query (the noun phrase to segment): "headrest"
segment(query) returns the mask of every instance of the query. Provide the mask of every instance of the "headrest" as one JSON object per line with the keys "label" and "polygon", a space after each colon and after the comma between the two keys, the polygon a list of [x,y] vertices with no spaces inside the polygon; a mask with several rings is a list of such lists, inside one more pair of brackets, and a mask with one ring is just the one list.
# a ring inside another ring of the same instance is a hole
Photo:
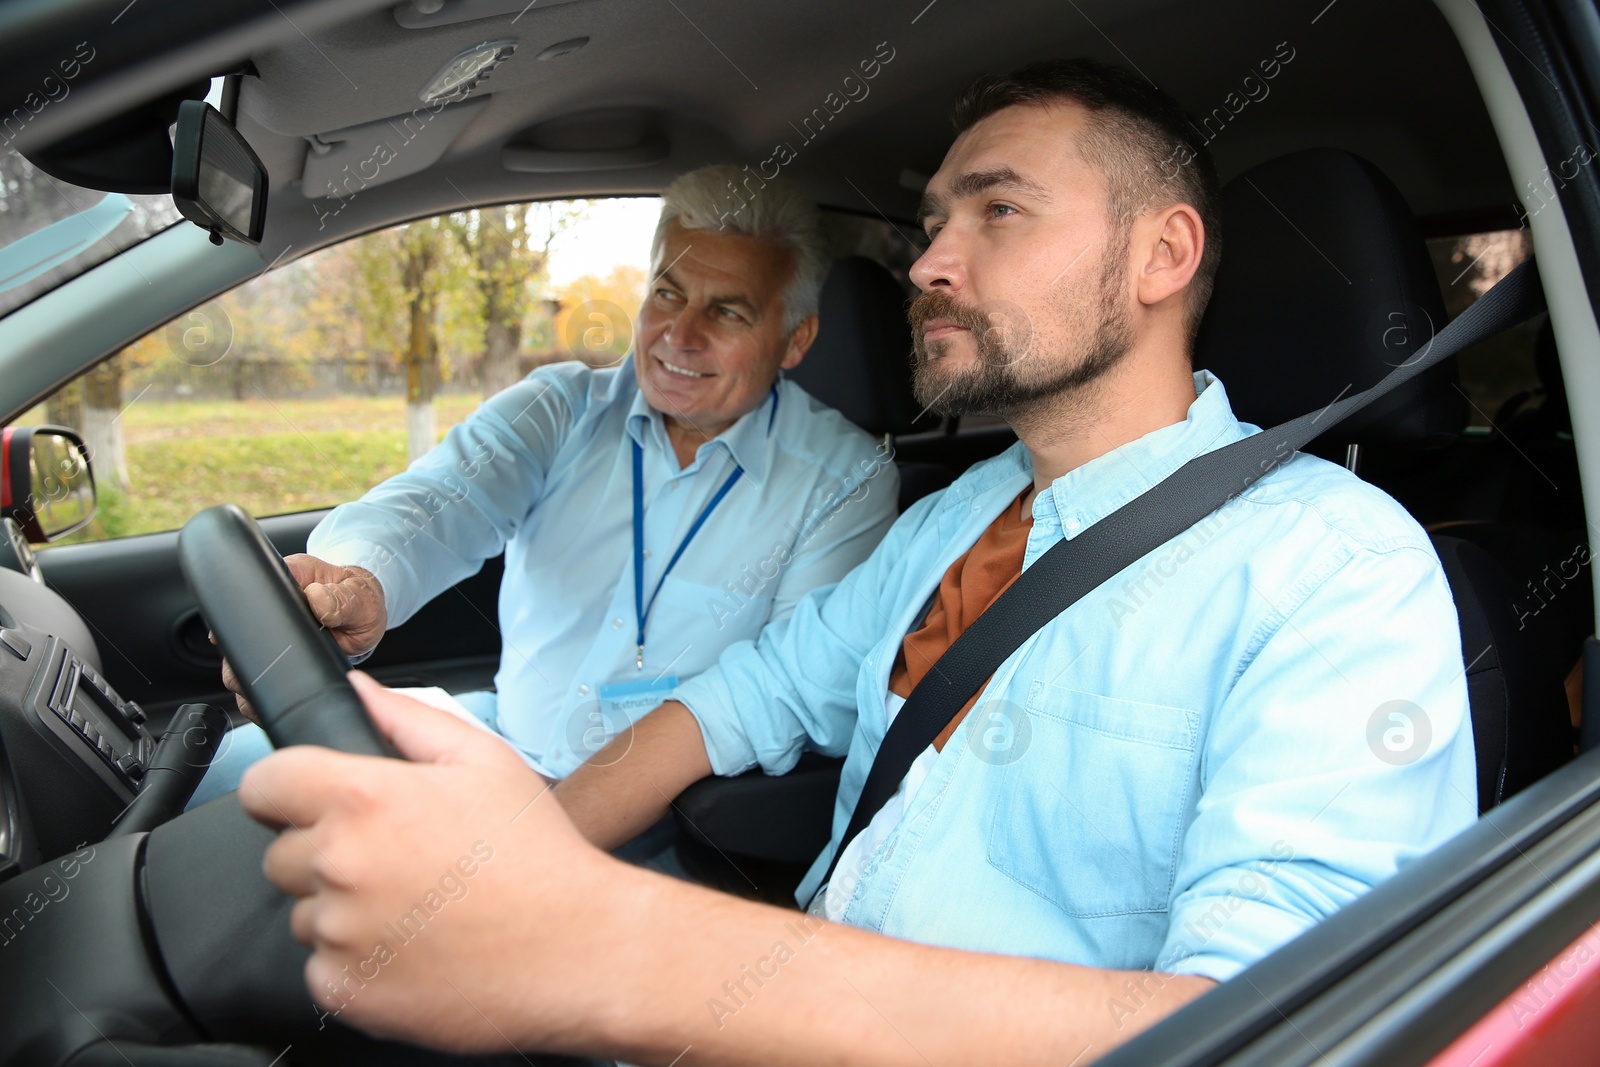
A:
{"label": "headrest", "polygon": [[[1215,287],[1196,341],[1194,365],[1214,372],[1225,384],[1234,411],[1241,419],[1267,428],[1366,388],[1419,352],[1447,321],[1429,254],[1408,206],[1395,186],[1369,162],[1339,149],[1311,149],[1266,162],[1231,180],[1222,191],[1223,250]],[[1320,440],[1328,444],[1371,443],[1446,444],[1467,422],[1467,400],[1458,389],[1455,359],[1449,359],[1345,421]]]}
{"label": "headrest", "polygon": [[932,418],[913,424],[921,410],[911,391],[911,336],[906,314],[906,294],[885,267],[866,257],[850,256],[834,262],[821,293],[819,333],[800,366],[784,373],[819,400],[835,408],[872,436],[903,434],[936,427]]}

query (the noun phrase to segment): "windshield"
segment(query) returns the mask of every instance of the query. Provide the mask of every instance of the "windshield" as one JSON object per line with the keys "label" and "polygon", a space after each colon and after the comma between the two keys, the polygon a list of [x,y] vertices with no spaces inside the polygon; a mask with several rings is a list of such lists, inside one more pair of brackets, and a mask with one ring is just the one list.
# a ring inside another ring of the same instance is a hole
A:
{"label": "windshield", "polygon": [[0,156],[0,318],[149,236],[173,224],[181,218],[169,194],[123,194],[84,189],[48,175],[11,149]]}

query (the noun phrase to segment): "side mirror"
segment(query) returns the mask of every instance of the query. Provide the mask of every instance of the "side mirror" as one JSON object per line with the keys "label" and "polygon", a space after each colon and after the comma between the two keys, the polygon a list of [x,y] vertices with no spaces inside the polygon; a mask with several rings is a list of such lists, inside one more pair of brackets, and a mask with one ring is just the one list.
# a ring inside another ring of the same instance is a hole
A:
{"label": "side mirror", "polygon": [[6,427],[0,434],[0,516],[15,520],[30,543],[43,543],[58,539],[85,527],[95,514],[96,492],[88,452],[80,436],[70,429],[52,426]]}
{"label": "side mirror", "polygon": [[213,244],[221,245],[224,237],[249,244],[259,244],[263,232],[267,194],[266,170],[246,140],[228,120],[203,100],[186,100],[180,105],[173,140],[174,151],[171,176],[171,195],[181,214],[210,232]]}

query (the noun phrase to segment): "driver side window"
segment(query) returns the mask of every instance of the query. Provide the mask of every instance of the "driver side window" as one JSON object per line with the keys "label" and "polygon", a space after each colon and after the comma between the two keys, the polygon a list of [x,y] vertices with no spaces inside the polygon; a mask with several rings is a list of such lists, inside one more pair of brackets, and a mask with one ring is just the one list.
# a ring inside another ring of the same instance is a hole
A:
{"label": "driver side window", "polygon": [[509,205],[420,220],[344,242],[284,264],[155,329],[65,385],[16,421],[20,425],[54,424],[77,430],[89,450],[100,500],[93,523],[56,544],[173,530],[204,507],[232,501],[257,517],[329,507],[356,498],[427,450],[484,400],[546,362],[578,358],[601,366],[625,356],[645,284],[649,243],[659,206],[652,198]]}

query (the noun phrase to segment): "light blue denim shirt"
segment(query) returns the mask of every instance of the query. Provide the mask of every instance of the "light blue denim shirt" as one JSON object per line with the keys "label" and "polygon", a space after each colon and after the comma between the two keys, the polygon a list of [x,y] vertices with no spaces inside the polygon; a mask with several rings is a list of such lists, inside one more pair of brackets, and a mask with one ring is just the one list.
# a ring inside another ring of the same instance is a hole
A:
{"label": "light blue denim shirt", "polygon": [[[886,449],[793,383],[780,381],[774,394],[710,442],[681,470],[659,413],[646,404],[629,359],[620,367],[594,370],[575,362],[544,367],[488,401],[405,471],[329,514],[311,534],[307,551],[331,562],[370,569],[382,584],[391,627],[403,623],[427,601],[479,570],[484,559],[506,552],[498,622],[504,646],[497,676],[498,730],[548,773],[564,776],[627,723],[599,708],[601,685],[691,676],[713,663],[724,647],[791,613],[805,593],[834,582],[865,559],[887,531],[896,514],[898,478]],[[632,444],[643,447],[645,594],[661,586],[648,618],[643,669],[637,667],[632,522]],[[661,574],[695,520],[738,463],[745,472],[705,522],[664,582]]]}
{"label": "light blue denim shirt", "polygon": [[[1474,756],[1457,619],[1448,585],[1425,533],[1394,500],[1334,464],[1296,454],[1211,518],[1130,566],[1032,637],[997,670],[976,707],[924,771],[881,844],[833,880],[847,879],[844,921],[919,942],[1115,968],[1153,969],[1226,979],[1474,821],[1477,813]],[[844,829],[898,699],[887,699],[887,680],[901,643],[948,567],[1033,479],[1028,454],[1019,444],[909,509],[866,563],[682,687],[678,695],[697,716],[716,773],[786,772],[806,748],[846,758],[829,844],[796,895],[810,900]],[[1160,429],[1064,475],[1036,497],[1024,568],[1064,536],[1070,539],[1192,458],[1257,431],[1233,417],[1222,384],[1202,371],[1186,421]]]}

